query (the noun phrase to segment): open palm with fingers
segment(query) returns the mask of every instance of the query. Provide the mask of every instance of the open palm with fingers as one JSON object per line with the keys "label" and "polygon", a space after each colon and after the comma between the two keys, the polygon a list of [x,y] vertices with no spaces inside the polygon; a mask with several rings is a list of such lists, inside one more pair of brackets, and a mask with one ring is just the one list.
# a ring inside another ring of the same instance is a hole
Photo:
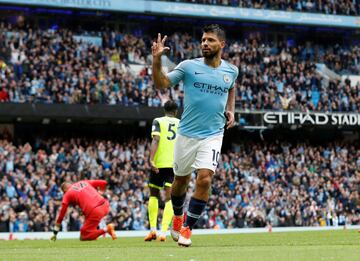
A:
{"label": "open palm with fingers", "polygon": [[152,43],[152,53],[153,57],[157,57],[161,56],[164,52],[170,50],[170,48],[169,47],[165,47],[165,42],[167,38],[166,34],[163,39],[161,39],[161,35],[162,34],[158,33],[157,41]]}

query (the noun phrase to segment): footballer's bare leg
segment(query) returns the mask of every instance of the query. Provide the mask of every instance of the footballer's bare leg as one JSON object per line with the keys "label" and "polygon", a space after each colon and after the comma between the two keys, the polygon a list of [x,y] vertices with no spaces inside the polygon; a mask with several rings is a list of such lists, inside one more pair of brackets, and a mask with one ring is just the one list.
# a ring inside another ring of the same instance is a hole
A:
{"label": "footballer's bare leg", "polygon": [[193,194],[189,203],[189,207],[188,208],[186,221],[183,227],[180,232],[178,240],[179,245],[188,247],[192,243],[190,238],[192,233],[191,232],[193,227],[201,216],[201,215],[205,208],[207,202],[209,198],[209,190],[211,186],[212,179],[214,172],[208,169],[198,169],[197,172],[197,177],[196,181],[195,190]]}
{"label": "footballer's bare leg", "polygon": [[165,187],[164,192],[165,190],[165,200],[166,202],[170,200],[171,200],[171,189],[172,191],[171,187]]}
{"label": "footballer's bare leg", "polygon": [[209,191],[211,186],[212,180],[214,173],[212,170],[206,169],[200,169],[198,170],[197,171],[197,177],[195,186],[195,190],[192,196],[192,197],[197,199],[199,200],[208,201],[209,197]]}
{"label": "footballer's bare leg", "polygon": [[186,194],[187,188],[191,178],[191,174],[184,176],[175,176],[172,186],[171,193],[171,198],[174,214],[172,227],[170,231],[172,237],[174,241],[178,241],[180,231],[182,227],[183,223],[183,209],[186,196]]}
{"label": "footballer's bare leg", "polygon": [[191,178],[191,174],[190,174],[186,176],[175,176],[174,179],[171,189],[171,195],[174,196],[181,196],[185,194],[187,190],[187,188]]}

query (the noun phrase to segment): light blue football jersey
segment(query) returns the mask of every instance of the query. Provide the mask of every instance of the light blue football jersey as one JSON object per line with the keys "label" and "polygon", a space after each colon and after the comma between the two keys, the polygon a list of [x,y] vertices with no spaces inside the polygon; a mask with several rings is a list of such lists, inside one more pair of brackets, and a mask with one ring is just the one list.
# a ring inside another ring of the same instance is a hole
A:
{"label": "light blue football jersey", "polygon": [[204,63],[204,58],[196,58],[198,59],[186,60],[177,65],[174,70],[166,75],[174,86],[182,80],[184,85],[184,109],[177,132],[184,136],[201,139],[216,135],[223,133],[226,120],[224,114],[229,90],[233,87],[238,75],[238,68],[235,66],[221,59],[221,64],[216,68],[211,67]]}

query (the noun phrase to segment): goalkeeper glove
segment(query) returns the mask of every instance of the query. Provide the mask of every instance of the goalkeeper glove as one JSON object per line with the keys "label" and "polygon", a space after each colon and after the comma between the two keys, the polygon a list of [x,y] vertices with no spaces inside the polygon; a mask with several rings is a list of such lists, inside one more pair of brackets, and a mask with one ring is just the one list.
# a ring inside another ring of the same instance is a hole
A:
{"label": "goalkeeper glove", "polygon": [[55,242],[57,238],[57,235],[60,230],[60,225],[55,224],[57,225],[54,226],[53,233],[53,234],[51,238],[49,239]]}

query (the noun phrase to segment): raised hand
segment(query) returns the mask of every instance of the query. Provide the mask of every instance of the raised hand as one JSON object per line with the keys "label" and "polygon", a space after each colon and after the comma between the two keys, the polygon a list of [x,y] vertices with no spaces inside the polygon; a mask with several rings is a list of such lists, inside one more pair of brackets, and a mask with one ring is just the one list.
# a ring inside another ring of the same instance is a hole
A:
{"label": "raised hand", "polygon": [[159,173],[159,169],[156,167],[154,162],[152,161],[150,161],[151,168],[156,174]]}
{"label": "raised hand", "polygon": [[50,240],[54,242],[57,240],[57,235],[60,230],[60,224],[55,224],[53,231],[53,235],[51,236]]}
{"label": "raised hand", "polygon": [[152,53],[153,57],[161,57],[162,54],[166,51],[170,50],[170,48],[169,47],[165,47],[164,45],[167,38],[166,34],[163,39],[161,39],[161,35],[162,34],[158,33],[157,41],[152,43]]}

